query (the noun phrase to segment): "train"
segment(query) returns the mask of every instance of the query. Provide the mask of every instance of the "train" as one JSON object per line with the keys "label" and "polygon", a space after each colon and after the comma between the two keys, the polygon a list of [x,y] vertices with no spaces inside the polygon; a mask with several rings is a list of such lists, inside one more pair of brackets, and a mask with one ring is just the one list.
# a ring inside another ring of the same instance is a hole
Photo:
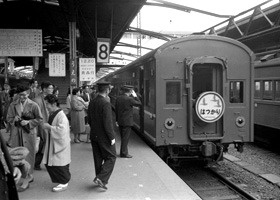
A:
{"label": "train", "polygon": [[185,160],[201,159],[205,161],[218,161],[223,159],[223,152],[227,151],[230,144],[233,144],[237,151],[242,152],[244,143],[254,141],[253,112],[254,78],[254,63],[255,55],[249,48],[240,42],[229,38],[213,35],[190,35],[185,37],[172,40],[155,49],[116,71],[101,78],[96,82],[109,81],[114,87],[110,94],[111,102],[113,106],[117,97],[120,93],[120,88],[124,85],[132,85],[141,98],[142,104],[140,108],[135,107],[133,116],[134,120],[134,126],[138,133],[153,147],[160,157],[168,163],[174,163]]}
{"label": "train", "polygon": [[265,55],[255,62],[255,75],[254,102],[254,115],[255,120],[254,124],[255,134],[255,141],[263,144],[277,147],[279,142],[280,136],[279,132],[280,128],[280,57],[279,53],[272,53],[274,54]]}

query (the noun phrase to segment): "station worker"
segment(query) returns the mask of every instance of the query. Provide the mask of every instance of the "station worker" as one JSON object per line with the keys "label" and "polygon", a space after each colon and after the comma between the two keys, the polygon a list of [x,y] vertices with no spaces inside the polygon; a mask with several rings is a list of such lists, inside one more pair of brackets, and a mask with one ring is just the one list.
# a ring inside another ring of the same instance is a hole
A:
{"label": "station worker", "polygon": [[117,96],[115,108],[116,118],[117,124],[118,124],[121,137],[120,157],[131,158],[133,157],[128,153],[128,145],[131,129],[133,125],[133,106],[142,106],[141,102],[133,89],[135,87],[128,85],[124,85],[121,89],[123,94],[118,97]]}
{"label": "station worker", "polygon": [[0,199],[3,200],[17,200],[19,199],[16,186],[16,183],[20,180],[21,176],[21,173],[18,167],[13,167],[13,163],[6,145],[6,142],[0,132]]}
{"label": "station worker", "polygon": [[59,108],[58,99],[55,94],[49,94],[44,98],[46,102],[46,106],[50,114],[49,116],[48,123],[44,123],[43,128],[47,130],[46,140],[46,144],[44,152],[43,163],[44,163],[53,183],[58,183],[58,185],[53,188],[52,191],[55,192],[66,190],[71,177],[69,167],[71,160],[70,133],[69,122],[63,110]]}
{"label": "station worker", "polygon": [[110,92],[110,82],[102,82],[97,84],[98,86],[98,93],[97,97],[92,100],[89,105],[88,112],[88,119],[91,130],[90,132],[90,136],[93,154],[95,167],[95,172],[96,176],[94,179],[94,183],[99,185],[102,188],[106,190],[107,189],[106,185],[113,171],[116,159],[116,153],[115,138],[114,125],[112,117],[112,109],[110,104],[107,99]]}

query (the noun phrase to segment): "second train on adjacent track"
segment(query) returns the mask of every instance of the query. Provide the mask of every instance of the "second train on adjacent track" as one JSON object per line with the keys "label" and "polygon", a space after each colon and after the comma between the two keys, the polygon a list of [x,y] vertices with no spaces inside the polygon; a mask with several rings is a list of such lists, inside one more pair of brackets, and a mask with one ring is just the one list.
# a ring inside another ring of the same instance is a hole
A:
{"label": "second train on adjacent track", "polygon": [[242,151],[244,142],[253,142],[253,78],[253,67],[254,53],[242,43],[226,37],[205,35],[191,35],[189,36],[173,40],[152,51],[124,67],[104,77],[99,81],[110,81],[114,87],[111,93],[111,101],[113,105],[122,85],[133,85],[140,96],[143,106],[139,108],[134,108],[134,118],[135,126],[139,132],[156,150],[160,156],[168,162],[183,159],[193,159],[220,160],[230,144],[234,144],[238,151]]}

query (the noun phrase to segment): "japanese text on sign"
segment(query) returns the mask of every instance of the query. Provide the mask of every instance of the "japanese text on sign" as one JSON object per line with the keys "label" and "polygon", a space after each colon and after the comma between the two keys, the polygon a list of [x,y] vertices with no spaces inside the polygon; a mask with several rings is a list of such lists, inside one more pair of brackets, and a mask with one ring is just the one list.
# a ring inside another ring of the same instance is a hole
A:
{"label": "japanese text on sign", "polygon": [[205,92],[200,95],[196,103],[196,112],[198,116],[201,120],[209,123],[217,121],[223,115],[224,111],[225,104],[223,99],[218,93],[214,92]]}
{"label": "japanese text on sign", "polygon": [[34,57],[38,56],[42,56],[42,30],[36,29],[0,29],[0,56],[4,56],[2,57],[9,56],[34,56]]}
{"label": "japanese text on sign", "polygon": [[49,76],[59,77],[64,76],[66,76],[66,72],[65,68],[66,68],[65,58],[65,54],[53,53],[54,54],[49,54]]}
{"label": "japanese text on sign", "polygon": [[80,81],[93,81],[93,83],[96,79],[96,73],[95,58],[79,58],[79,75]]}

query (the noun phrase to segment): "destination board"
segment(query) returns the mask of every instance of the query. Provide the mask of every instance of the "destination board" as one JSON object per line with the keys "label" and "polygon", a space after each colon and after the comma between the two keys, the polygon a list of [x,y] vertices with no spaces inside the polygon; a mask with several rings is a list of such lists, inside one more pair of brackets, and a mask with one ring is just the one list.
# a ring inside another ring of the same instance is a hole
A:
{"label": "destination board", "polygon": [[42,30],[38,29],[0,29],[0,56],[3,57],[12,56],[27,57],[31,57],[42,56]]}

